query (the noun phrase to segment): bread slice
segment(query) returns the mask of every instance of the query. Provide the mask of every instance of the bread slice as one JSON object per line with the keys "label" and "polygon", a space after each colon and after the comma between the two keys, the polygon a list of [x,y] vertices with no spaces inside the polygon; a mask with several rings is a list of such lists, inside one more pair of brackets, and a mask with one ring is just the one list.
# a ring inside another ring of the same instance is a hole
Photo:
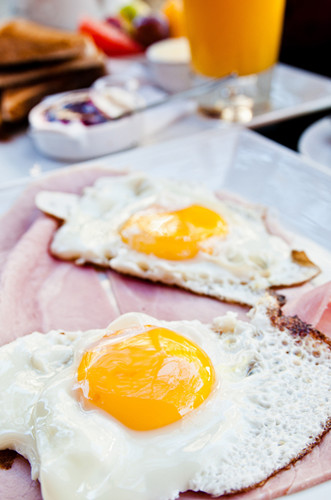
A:
{"label": "bread slice", "polygon": [[37,24],[27,20],[19,19],[14,19],[0,26],[0,66],[11,66],[40,62],[48,62],[71,59],[79,56],[83,54],[85,49],[85,39],[83,35],[51,28]]}
{"label": "bread slice", "polygon": [[22,120],[27,117],[29,111],[45,97],[51,94],[66,91],[73,90],[90,86],[96,79],[105,74],[104,70],[104,66],[100,65],[95,67],[83,68],[77,71],[71,71],[64,75],[59,75],[54,78],[33,84],[6,89],[2,90],[0,115],[3,122],[16,122]]}
{"label": "bread slice", "polygon": [[105,75],[105,57],[88,37],[78,34],[57,30],[24,20],[15,19],[0,27],[0,88],[1,92],[0,115],[0,123],[13,123],[26,118],[30,110],[46,96],[54,93],[88,87],[99,77]]}
{"label": "bread slice", "polygon": [[75,72],[90,68],[91,70],[95,70],[104,66],[105,57],[97,48],[92,41],[87,38],[84,41],[84,51],[79,56],[69,60],[63,61],[58,61],[46,64],[35,66],[30,65],[25,67],[0,69],[0,89],[26,85],[47,79],[55,78],[61,75]]}
{"label": "bread slice", "polygon": [[105,57],[95,45],[93,41],[84,35],[58,30],[20,19],[15,19],[0,26],[0,89],[1,93],[0,112],[0,123],[13,123],[25,119],[32,107],[39,103],[41,99],[51,94],[90,86],[95,80],[106,73],[105,62]]}

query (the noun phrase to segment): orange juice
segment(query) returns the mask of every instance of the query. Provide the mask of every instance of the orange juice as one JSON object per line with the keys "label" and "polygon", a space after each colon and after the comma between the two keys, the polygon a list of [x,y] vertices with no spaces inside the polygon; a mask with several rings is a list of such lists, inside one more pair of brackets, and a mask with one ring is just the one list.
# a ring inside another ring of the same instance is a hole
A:
{"label": "orange juice", "polygon": [[197,72],[209,77],[220,77],[235,71],[240,76],[258,73],[269,68],[277,61],[282,29],[285,0],[184,0],[187,32],[191,47],[193,65]]}

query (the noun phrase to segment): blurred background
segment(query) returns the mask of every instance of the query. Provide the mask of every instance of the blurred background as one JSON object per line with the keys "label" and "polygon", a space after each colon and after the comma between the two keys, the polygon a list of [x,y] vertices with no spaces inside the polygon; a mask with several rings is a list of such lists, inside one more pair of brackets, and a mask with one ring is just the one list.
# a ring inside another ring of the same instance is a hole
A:
{"label": "blurred background", "polygon": [[[330,57],[331,49],[331,0],[287,0],[286,5],[282,43],[279,57],[280,61],[290,65],[331,77],[331,61]],[[156,8],[160,8],[164,2],[161,0],[145,0],[152,6]]]}
{"label": "blurred background", "polygon": [[[331,0],[287,0],[284,23],[284,27],[280,55],[280,61],[290,65],[331,77],[331,64],[330,60],[331,44]],[[0,16],[4,17],[7,13],[15,4],[19,4],[21,0],[0,0]],[[117,6],[127,2],[123,0],[99,0],[100,4],[106,4],[110,7],[117,8]],[[164,4],[164,0],[146,0],[153,8],[158,9]],[[40,0],[36,0],[35,3],[42,3]]]}
{"label": "blurred background", "polygon": [[331,0],[287,0],[285,15],[283,36],[280,54],[280,61],[298,67],[330,77],[331,75],[331,62],[330,58],[331,46]]}
{"label": "blurred background", "polygon": [[[331,0],[286,0],[286,6],[282,39],[279,57],[280,62],[327,77],[331,78],[331,65],[330,61],[331,45]],[[331,108],[320,112],[315,112],[302,116],[289,119],[284,122],[260,127],[256,131],[296,151],[299,138],[303,131],[313,123],[323,117],[328,116],[331,112]],[[33,13],[47,9],[47,1],[37,0],[0,0],[0,18],[5,18],[8,12],[19,13],[20,8],[28,3],[34,7]],[[97,0],[95,3],[107,10],[116,10],[122,5],[127,4],[129,0]],[[75,4],[79,10],[94,3],[92,0],[83,0],[79,3],[62,0],[58,0],[58,5]],[[157,10],[163,9],[167,0],[144,0]],[[176,2],[182,0],[172,0]]]}

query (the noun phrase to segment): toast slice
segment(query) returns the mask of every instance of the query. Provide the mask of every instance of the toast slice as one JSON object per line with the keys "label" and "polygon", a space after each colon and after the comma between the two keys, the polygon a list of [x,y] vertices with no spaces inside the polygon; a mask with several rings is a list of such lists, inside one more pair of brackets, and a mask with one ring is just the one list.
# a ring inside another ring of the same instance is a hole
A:
{"label": "toast slice", "polygon": [[103,65],[92,68],[90,67],[70,72],[65,75],[58,76],[50,80],[46,80],[41,82],[32,84],[3,90],[1,97],[1,106],[0,113],[2,122],[16,122],[26,118],[31,109],[45,97],[51,94],[66,91],[73,90],[90,86],[95,80],[105,74]]}
{"label": "toast slice", "polygon": [[85,69],[96,70],[104,66],[105,57],[97,48],[92,41],[87,38],[84,41],[84,51],[79,56],[69,60],[63,61],[58,61],[46,64],[31,67],[31,65],[25,67],[0,69],[0,89],[22,86],[52,78],[55,78],[64,74],[77,72]]}
{"label": "toast slice", "polygon": [[96,79],[105,74],[105,57],[88,37],[78,34],[57,30],[24,20],[14,19],[0,27],[0,89],[1,93],[0,112],[0,123],[13,123],[26,118],[30,110],[46,96],[54,93],[86,87],[90,86]]}
{"label": "toast slice", "polygon": [[27,20],[19,19],[14,19],[0,26],[0,67],[21,65],[33,63],[48,62],[72,59],[83,54],[85,49],[85,39],[83,35],[55,29],[40,25]]}

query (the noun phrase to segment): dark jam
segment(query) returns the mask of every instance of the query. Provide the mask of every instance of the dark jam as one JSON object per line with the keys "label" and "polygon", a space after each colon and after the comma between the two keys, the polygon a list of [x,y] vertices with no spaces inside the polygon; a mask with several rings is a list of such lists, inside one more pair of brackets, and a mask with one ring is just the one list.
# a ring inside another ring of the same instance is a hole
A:
{"label": "dark jam", "polygon": [[76,100],[73,102],[64,103],[59,107],[52,106],[45,111],[46,119],[51,122],[59,122],[65,124],[78,121],[87,126],[95,125],[105,123],[111,119],[100,111],[89,98],[83,98],[80,100]]}

